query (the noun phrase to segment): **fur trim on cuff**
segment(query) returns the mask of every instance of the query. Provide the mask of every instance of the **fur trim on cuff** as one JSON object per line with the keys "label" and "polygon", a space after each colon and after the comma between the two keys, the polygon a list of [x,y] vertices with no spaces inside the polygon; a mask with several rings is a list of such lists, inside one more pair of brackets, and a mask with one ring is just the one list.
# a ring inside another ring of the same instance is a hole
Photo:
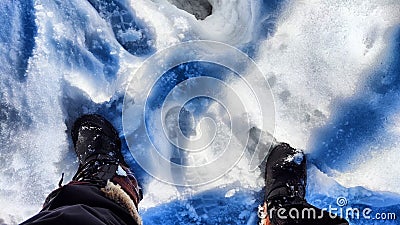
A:
{"label": "fur trim on cuff", "polygon": [[122,206],[122,207],[126,208],[137,223],[138,225],[142,225],[142,220],[134,203],[127,193],[123,190],[119,184],[114,184],[112,181],[111,183],[108,179],[107,184],[104,188],[101,188],[101,191],[110,199],[116,202]]}

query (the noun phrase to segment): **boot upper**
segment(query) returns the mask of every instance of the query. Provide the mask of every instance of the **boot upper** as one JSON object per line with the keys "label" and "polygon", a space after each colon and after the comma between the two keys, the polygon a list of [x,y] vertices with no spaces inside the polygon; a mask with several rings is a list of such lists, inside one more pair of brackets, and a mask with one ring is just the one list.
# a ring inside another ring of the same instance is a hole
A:
{"label": "boot upper", "polygon": [[91,160],[97,158],[101,158],[115,161],[121,163],[125,164],[121,152],[121,142],[117,132],[113,126],[106,120],[102,117],[98,115],[92,114],[94,115],[85,115],[77,119],[71,131],[72,138],[75,150],[79,160],[80,164],[84,164]]}
{"label": "boot upper", "polygon": [[267,160],[265,177],[266,183],[266,200],[273,199],[284,197],[295,197],[301,199],[305,199],[306,177],[306,161],[305,156],[301,150],[297,150],[291,147],[285,143],[281,143],[275,146],[269,155]]}

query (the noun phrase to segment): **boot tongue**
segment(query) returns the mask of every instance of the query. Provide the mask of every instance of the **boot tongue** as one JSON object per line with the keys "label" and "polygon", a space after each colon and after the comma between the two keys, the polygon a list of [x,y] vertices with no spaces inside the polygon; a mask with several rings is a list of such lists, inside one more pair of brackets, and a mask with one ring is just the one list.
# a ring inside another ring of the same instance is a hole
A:
{"label": "boot tongue", "polygon": [[272,184],[271,184],[269,193],[265,196],[269,199],[280,197],[287,197],[292,198],[296,197],[304,199],[305,197],[306,185],[305,168],[303,165],[299,165],[293,162],[288,162],[284,165],[278,165],[274,168],[272,168],[274,176],[278,179],[273,180]]}
{"label": "boot tongue", "polygon": [[281,162],[276,164],[272,169],[274,176],[278,178],[275,181],[268,196],[278,196],[280,195],[290,197],[296,197],[305,198],[306,178],[306,168],[303,161],[304,160],[304,156],[301,152],[297,152],[289,155],[285,158],[283,158]]}
{"label": "boot tongue", "polygon": [[283,186],[275,188],[266,196],[267,201],[276,200],[284,200],[288,199],[292,200],[299,199],[304,199],[305,197],[305,187],[302,185],[292,185],[288,184],[285,186]]}

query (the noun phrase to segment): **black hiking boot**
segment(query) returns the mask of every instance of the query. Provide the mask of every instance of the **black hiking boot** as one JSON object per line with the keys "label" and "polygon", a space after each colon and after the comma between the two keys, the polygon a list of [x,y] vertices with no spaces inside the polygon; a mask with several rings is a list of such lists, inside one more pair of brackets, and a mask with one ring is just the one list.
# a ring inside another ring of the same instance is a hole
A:
{"label": "black hiking boot", "polygon": [[265,176],[266,186],[266,200],[271,201],[278,199],[287,198],[301,200],[305,200],[306,180],[306,163],[305,156],[301,150],[296,150],[285,143],[281,143],[273,148],[267,159]]}
{"label": "black hiking boot", "polygon": [[80,165],[77,173],[72,180],[81,181],[88,181],[92,183],[101,184],[112,178],[117,170],[119,163],[127,167],[121,153],[121,142],[117,132],[109,122],[99,115],[84,115],[76,120],[71,131],[72,138],[74,146]]}
{"label": "black hiking boot", "polygon": [[306,225],[348,225],[347,221],[324,210],[319,209],[307,203],[305,196],[307,175],[306,164],[306,157],[301,150],[297,150],[285,143],[278,143],[272,150],[267,158],[265,176],[265,181],[266,185],[265,190],[265,202],[264,207],[260,207],[259,214],[261,220],[260,224],[285,225],[292,225],[297,224]]}
{"label": "black hiking boot", "polygon": [[113,126],[104,118],[99,115],[94,114],[90,115],[85,115],[81,117],[76,120],[71,131],[71,134],[75,150],[81,164],[85,164],[85,162],[89,161],[97,156],[102,155],[108,158],[116,161],[122,163],[126,164],[122,156],[121,151],[121,142],[117,132]]}
{"label": "black hiking boot", "polygon": [[121,142],[118,133],[112,125],[106,119],[99,115],[91,114],[93,115],[85,115],[77,119],[73,126],[71,133],[74,146],[79,162],[79,167],[77,172],[73,178],[73,183],[89,183],[97,186],[100,188],[106,188],[111,185],[119,184],[125,192],[131,197],[136,207],[142,198],[142,194],[136,179],[124,160],[121,151]]}

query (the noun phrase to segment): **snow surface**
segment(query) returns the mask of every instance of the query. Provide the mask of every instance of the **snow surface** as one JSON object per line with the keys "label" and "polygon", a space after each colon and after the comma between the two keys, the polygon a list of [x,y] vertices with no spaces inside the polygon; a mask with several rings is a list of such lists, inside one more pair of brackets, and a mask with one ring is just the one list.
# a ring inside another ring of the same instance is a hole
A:
{"label": "snow surface", "polygon": [[[275,98],[275,137],[305,151],[309,156],[307,199],[320,207],[335,206],[337,197],[346,197],[350,207],[370,207],[376,212],[395,212],[400,217],[400,168],[398,163],[400,143],[400,68],[400,2],[396,0],[298,0],[276,1],[230,0],[211,0],[213,14],[204,20],[199,20],[165,0],[120,0],[108,5],[105,1],[64,1],[32,0],[20,1],[4,0],[0,6],[0,155],[0,223],[16,224],[36,213],[50,191],[56,188],[62,172],[66,173],[65,181],[72,177],[77,167],[68,132],[74,119],[84,113],[96,112],[106,116],[122,132],[121,118],[123,98],[126,86],[137,68],[152,54],[175,44],[191,40],[208,40],[219,41],[239,48],[255,60],[268,81]],[[261,203],[263,182],[261,170],[249,171],[246,155],[227,175],[212,183],[196,187],[177,187],[160,182],[140,169],[125,146],[124,151],[128,162],[134,169],[144,189],[144,198],[139,207],[145,224],[255,224],[256,206]],[[209,72],[222,73],[217,68],[201,63],[190,63],[165,74],[165,86],[154,93],[164,96],[180,81]],[[216,106],[205,100],[195,107],[197,118],[207,111],[217,118],[224,118],[224,113]],[[399,219],[392,221],[365,220],[352,220],[350,224],[400,224]],[[155,101],[152,110],[157,110],[159,102]],[[139,79],[138,86],[147,82]]]}

